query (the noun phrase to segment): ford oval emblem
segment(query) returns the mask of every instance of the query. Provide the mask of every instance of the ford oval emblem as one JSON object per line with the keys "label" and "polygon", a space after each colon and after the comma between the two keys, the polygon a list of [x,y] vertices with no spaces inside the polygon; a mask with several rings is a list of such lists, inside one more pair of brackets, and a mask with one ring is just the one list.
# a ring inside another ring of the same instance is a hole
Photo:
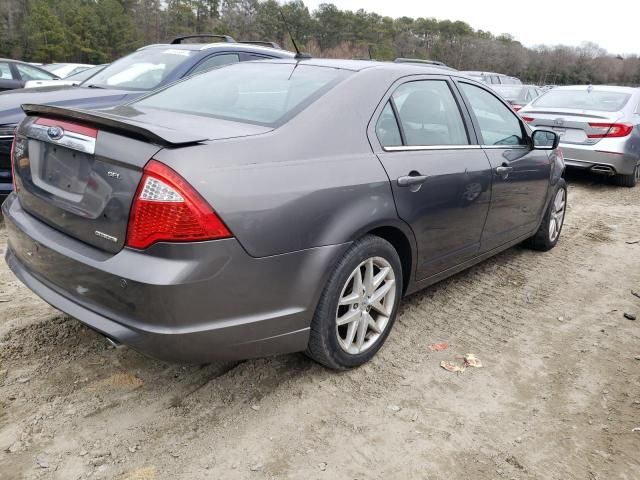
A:
{"label": "ford oval emblem", "polygon": [[559,126],[564,125],[564,119],[562,118],[556,118],[554,122],[555,124]]}
{"label": "ford oval emblem", "polygon": [[57,140],[61,139],[64,135],[64,130],[60,127],[56,126],[52,126],[47,129],[47,133],[48,137],[52,140]]}

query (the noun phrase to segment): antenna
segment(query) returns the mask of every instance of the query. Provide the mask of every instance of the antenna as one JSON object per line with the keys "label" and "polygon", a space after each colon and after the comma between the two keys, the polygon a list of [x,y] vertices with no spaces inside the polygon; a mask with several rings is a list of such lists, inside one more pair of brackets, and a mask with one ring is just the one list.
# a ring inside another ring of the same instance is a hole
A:
{"label": "antenna", "polygon": [[292,34],[288,23],[281,8],[279,12],[281,17],[287,31],[294,47],[296,54],[294,58],[298,60],[312,58],[309,54],[301,52]]}

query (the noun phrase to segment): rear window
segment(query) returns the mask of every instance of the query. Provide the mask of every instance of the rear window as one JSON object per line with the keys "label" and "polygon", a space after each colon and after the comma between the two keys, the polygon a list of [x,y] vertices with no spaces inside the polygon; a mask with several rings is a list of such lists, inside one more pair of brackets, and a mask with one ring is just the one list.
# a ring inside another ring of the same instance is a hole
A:
{"label": "rear window", "polygon": [[262,62],[247,62],[214,70],[189,78],[134,103],[136,105],[210,117],[269,126],[275,126],[283,123],[301,111],[347,76],[350,72],[344,70],[300,64],[286,64]]}
{"label": "rear window", "polygon": [[493,86],[492,88],[505,99],[509,101],[513,101],[520,100],[524,101],[526,98],[526,91],[525,87],[520,86],[516,85],[499,85],[497,86]]}
{"label": "rear window", "polygon": [[179,66],[193,55],[193,51],[168,47],[165,48],[155,48],[138,51],[111,64],[98,74],[90,78],[88,84],[106,88],[119,88],[137,90],[153,90]]}
{"label": "rear window", "polygon": [[549,91],[533,103],[536,107],[561,108],[614,112],[623,109],[630,98],[631,94],[621,92],[589,90],[574,90],[554,89]]}

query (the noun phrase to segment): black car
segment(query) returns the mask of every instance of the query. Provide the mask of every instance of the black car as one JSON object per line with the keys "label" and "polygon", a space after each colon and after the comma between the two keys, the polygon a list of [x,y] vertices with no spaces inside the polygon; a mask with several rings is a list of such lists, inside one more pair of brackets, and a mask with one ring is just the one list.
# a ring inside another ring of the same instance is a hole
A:
{"label": "black car", "polygon": [[26,82],[32,80],[54,80],[59,79],[59,77],[43,69],[25,62],[7,59],[0,59],[0,91],[5,91],[24,88]]}
{"label": "black car", "polygon": [[[77,86],[51,86],[0,93],[0,201],[13,190],[9,156],[15,127],[24,116],[21,104],[44,104],[89,109],[109,107],[128,102],[182,78],[225,65],[244,61],[280,58],[293,58],[294,54],[280,48],[277,44],[269,42],[237,42],[229,36],[213,35],[194,35],[175,38],[170,44],[157,44],[143,47],[133,53],[114,62],[99,73]],[[214,43],[186,43],[200,38],[219,40]]]}

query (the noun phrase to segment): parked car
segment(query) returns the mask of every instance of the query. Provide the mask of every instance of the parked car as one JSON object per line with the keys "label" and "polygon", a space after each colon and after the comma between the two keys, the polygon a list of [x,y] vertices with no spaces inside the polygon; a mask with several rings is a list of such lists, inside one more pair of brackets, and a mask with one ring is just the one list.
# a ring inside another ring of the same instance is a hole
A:
{"label": "parked car", "polygon": [[553,88],[519,112],[529,124],[537,128],[552,128],[560,137],[566,165],[575,168],[587,169],[594,173],[612,176],[620,186],[634,187],[640,180],[640,88],[605,86],[570,86]]}
{"label": "parked car", "polygon": [[26,82],[24,88],[31,88],[47,86],[74,86],[79,84],[95,75],[104,69],[108,64],[99,65],[86,69],[62,79],[56,80],[32,80]]}
{"label": "parked car", "polygon": [[43,69],[28,63],[15,60],[5,59],[0,58],[0,92],[23,88],[26,82],[30,80],[55,80],[59,78],[55,75]]}
{"label": "parked car", "polygon": [[363,61],[291,59],[242,63],[194,76],[122,106],[96,111],[29,105],[17,132],[13,160],[16,189],[2,205],[8,236],[6,260],[19,279],[48,302],[112,339],[162,359],[192,362],[251,357],[301,350],[331,368],[344,369],[361,365],[376,353],[391,331],[401,297],[421,289],[520,242],[545,251],[556,246],[563,223],[566,201],[563,160],[556,150],[558,135],[548,130],[531,131],[506,102],[486,86],[440,67]]}
{"label": "parked car", "polygon": [[526,105],[540,96],[543,92],[540,88],[534,85],[508,85],[491,85],[492,89],[498,93],[511,104],[512,108],[517,112],[521,110]]}
{"label": "parked car", "polygon": [[[163,44],[144,47],[130,55],[116,61],[78,86],[46,87],[13,91],[9,94],[0,94],[0,202],[12,189],[9,155],[13,131],[18,122],[25,116],[20,105],[27,103],[36,103],[79,107],[87,109],[117,105],[144,95],[150,91],[176,81],[186,76],[192,75],[227,64],[249,60],[279,58],[292,58],[293,54],[285,50],[266,47],[252,43],[235,42],[231,37],[215,35],[177,37],[171,44]],[[217,43],[183,43],[183,41],[204,38],[225,40]]]}
{"label": "parked car", "polygon": [[488,84],[495,85],[500,84],[517,85],[522,84],[521,80],[516,77],[508,76],[503,74],[491,72],[475,71],[464,71],[463,73],[481,82]]}
{"label": "parked car", "polygon": [[66,63],[54,63],[52,64],[47,64],[42,66],[42,68],[54,74],[62,79],[74,74],[79,73],[95,66],[90,64]]}

